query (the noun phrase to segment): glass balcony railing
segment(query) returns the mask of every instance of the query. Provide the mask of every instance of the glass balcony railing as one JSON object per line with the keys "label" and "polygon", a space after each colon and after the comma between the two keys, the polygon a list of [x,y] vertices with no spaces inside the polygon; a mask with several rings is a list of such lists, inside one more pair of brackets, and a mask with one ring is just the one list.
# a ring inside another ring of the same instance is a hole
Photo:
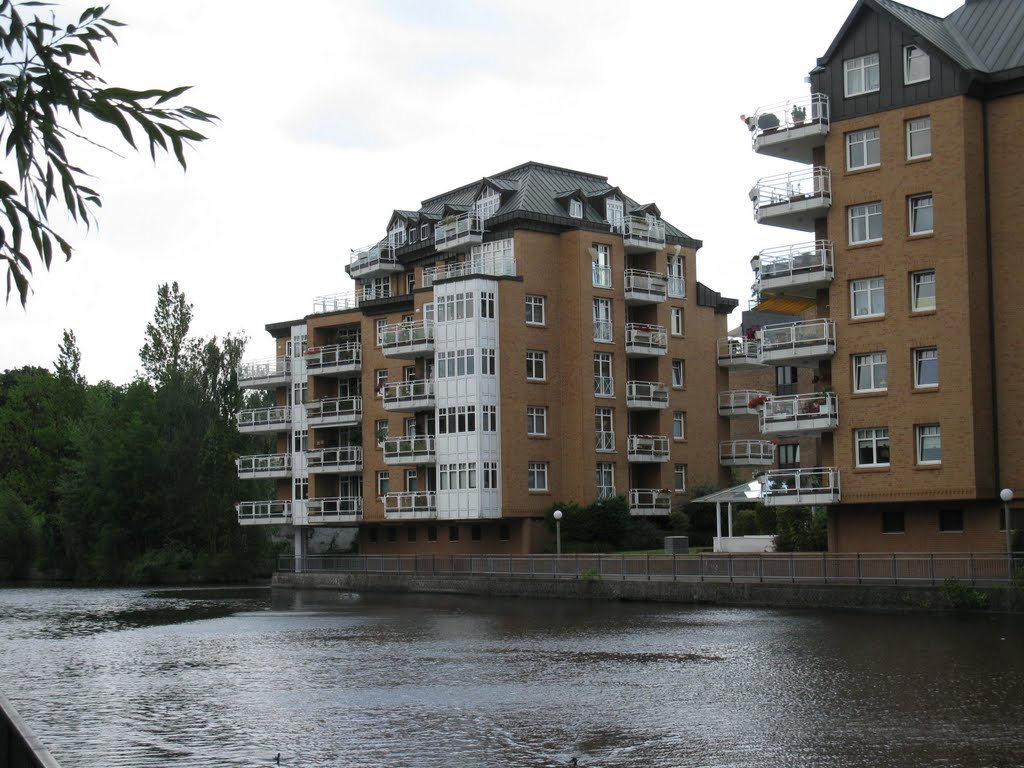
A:
{"label": "glass balcony railing", "polygon": [[363,459],[362,446],[351,446],[323,448],[305,452],[307,466],[309,473],[354,472],[361,471]]}
{"label": "glass balcony railing", "polygon": [[636,269],[626,269],[624,276],[624,282],[625,298],[627,302],[635,303],[660,303],[667,299],[669,281],[665,274]]}
{"label": "glass balcony railing", "polygon": [[670,442],[668,436],[658,435],[648,435],[630,434],[628,440],[627,459],[632,462],[659,462],[668,461],[670,454]]}
{"label": "glass balcony railing", "polygon": [[653,515],[667,515],[671,512],[672,502],[672,491],[665,489],[631,489],[629,493],[629,510],[631,514],[640,516]]}
{"label": "glass balcony railing", "polygon": [[669,398],[669,388],[667,384],[660,382],[638,381],[626,381],[626,400],[627,408],[640,409],[660,409],[668,406]]}
{"label": "glass balcony railing", "polygon": [[435,248],[440,251],[448,250],[480,243],[484,232],[484,221],[476,211],[471,211],[458,214],[446,215],[435,227]]}
{"label": "glass balcony railing", "polygon": [[332,372],[358,372],[361,367],[361,356],[362,348],[360,342],[348,342],[348,343],[308,348],[304,354],[307,370],[310,374],[324,374]]}
{"label": "glass balcony railing", "polygon": [[287,383],[291,372],[291,359],[287,357],[278,357],[264,360],[243,362],[238,368],[236,373],[239,386],[253,388],[272,387]]}
{"label": "glass balcony railing", "polygon": [[771,470],[765,473],[761,480],[761,492],[764,504],[771,506],[796,505],[816,505],[836,503],[840,501],[840,471],[834,467],[807,468]]}
{"label": "glass balcony railing", "polygon": [[277,406],[268,408],[248,409],[239,412],[237,416],[237,426],[239,431],[248,433],[286,431],[289,427],[291,422],[291,411],[290,407]]}
{"label": "glass balcony railing", "polygon": [[241,456],[235,460],[239,479],[248,479],[282,477],[290,475],[291,467],[291,455],[287,453],[275,454]]}

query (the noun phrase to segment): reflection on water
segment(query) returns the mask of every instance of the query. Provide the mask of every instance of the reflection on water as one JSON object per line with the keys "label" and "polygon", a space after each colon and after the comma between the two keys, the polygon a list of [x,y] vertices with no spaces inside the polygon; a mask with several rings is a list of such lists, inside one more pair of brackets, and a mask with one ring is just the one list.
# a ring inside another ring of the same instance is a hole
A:
{"label": "reflection on water", "polygon": [[577,755],[582,766],[995,766],[1024,765],[1019,728],[1024,716],[1024,621],[1011,617],[901,616],[558,601],[490,600],[452,596],[388,596],[246,588],[237,590],[0,590],[0,685],[65,768],[104,766],[269,766],[278,752],[283,766],[559,767]]}

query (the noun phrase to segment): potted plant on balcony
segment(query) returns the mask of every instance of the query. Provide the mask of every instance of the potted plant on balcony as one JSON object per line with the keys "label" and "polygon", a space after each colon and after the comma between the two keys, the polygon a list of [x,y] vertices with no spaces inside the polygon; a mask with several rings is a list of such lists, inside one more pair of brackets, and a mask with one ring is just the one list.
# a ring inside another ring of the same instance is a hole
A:
{"label": "potted plant on balcony", "polygon": [[757,127],[761,130],[762,134],[770,133],[776,131],[780,124],[779,118],[773,113],[765,113],[758,116],[757,121]]}
{"label": "potted plant on balcony", "polygon": [[794,105],[791,111],[791,115],[794,126],[798,126],[802,125],[806,117],[806,109],[803,107],[798,105]]}
{"label": "potted plant on balcony", "polygon": [[764,395],[759,395],[750,399],[747,404],[747,409],[755,409],[761,407],[767,402],[768,396]]}

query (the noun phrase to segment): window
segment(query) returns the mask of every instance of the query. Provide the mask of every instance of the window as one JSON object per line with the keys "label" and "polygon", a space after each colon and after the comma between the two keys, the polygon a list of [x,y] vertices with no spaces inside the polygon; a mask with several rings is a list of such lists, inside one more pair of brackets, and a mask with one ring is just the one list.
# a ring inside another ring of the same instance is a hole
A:
{"label": "window", "polygon": [[890,510],[883,510],[882,515],[882,533],[905,533],[905,528],[904,511],[901,509],[894,509]]}
{"label": "window", "polygon": [[438,434],[456,434],[476,431],[476,405],[454,406],[437,408],[436,422]]}
{"label": "window", "polygon": [[415,271],[410,271],[406,273],[406,293],[410,294],[414,293],[415,289]]}
{"label": "window", "polygon": [[854,355],[853,360],[854,392],[862,392],[883,391],[887,389],[887,353],[882,352]]}
{"label": "window", "polygon": [[610,299],[604,298],[595,298],[593,301],[593,340],[601,342],[611,342],[613,339],[612,326],[612,304]]}
{"label": "window", "polygon": [[548,491],[548,466],[547,462],[528,462],[528,490],[533,491]]}
{"label": "window", "polygon": [[376,369],[374,374],[375,378],[375,391],[378,396],[382,396],[384,387],[388,384],[388,369]]}
{"label": "window", "polygon": [[608,288],[612,287],[610,265],[610,246],[605,244],[594,244],[591,249],[592,261],[592,276],[593,286],[597,287]]}
{"label": "window", "polygon": [[499,541],[510,541],[510,527],[506,524],[500,524],[499,527]]}
{"label": "window", "polygon": [[676,464],[674,467],[674,474],[673,478],[674,482],[674,491],[677,493],[686,493],[686,470],[687,468],[685,464]]}
{"label": "window", "polygon": [[481,431],[488,432],[493,432],[497,431],[496,424],[496,410],[497,406],[493,405],[481,405]]}
{"label": "window", "polygon": [[935,270],[925,270],[911,273],[911,307],[913,312],[930,311],[936,308]]}
{"label": "window", "polygon": [[419,491],[418,474],[416,469],[407,469],[405,472],[405,490],[408,492],[415,492]]}
{"label": "window", "polygon": [[800,467],[800,447],[798,443],[780,444],[777,450],[778,463],[780,469],[794,469]]}
{"label": "window", "polygon": [[667,258],[667,274],[668,280],[667,293],[669,297],[676,298],[686,298],[684,263],[684,255],[669,255]]}
{"label": "window", "polygon": [[906,126],[907,160],[916,159],[931,156],[931,141],[930,116],[907,121]]}
{"label": "window", "polygon": [[613,408],[595,408],[595,450],[602,452],[610,452],[615,450],[614,417]]}
{"label": "window", "polygon": [[393,527],[389,527],[385,529],[386,531],[386,538],[388,543],[393,543],[397,542],[397,528]]}
{"label": "window", "polygon": [[378,497],[382,497],[390,492],[390,475],[389,471],[377,471],[376,476],[376,488]]}
{"label": "window", "polygon": [[496,365],[495,361],[496,357],[494,348],[483,348],[480,350],[481,354],[481,374],[493,376],[496,371]]}
{"label": "window", "polygon": [[493,190],[487,190],[487,193],[478,199],[475,204],[476,211],[480,217],[481,221],[485,221],[496,213],[500,206],[500,196],[498,192]]}
{"label": "window", "polygon": [[421,240],[425,240],[429,239],[430,231],[430,225],[427,223],[423,223],[420,228],[420,236]]}
{"label": "window", "polygon": [[[410,543],[415,543],[417,539],[417,528],[410,526],[406,528],[407,532],[407,541]],[[417,230],[411,230],[414,232]]]}
{"label": "window", "polygon": [[427,527],[427,542],[437,542],[437,526],[431,525]]}
{"label": "window", "polygon": [[941,464],[941,436],[940,425],[936,424],[929,424],[916,426],[917,464]]}
{"label": "window", "polygon": [[573,199],[569,201],[569,215],[573,218],[583,218],[583,204],[578,200]]}
{"label": "window", "polygon": [[547,435],[546,422],[547,408],[542,406],[527,406],[527,434],[531,436],[543,436]]}
{"label": "window", "polygon": [[786,395],[797,394],[798,378],[798,368],[790,366],[779,366],[775,368],[776,393],[780,395]]}
{"label": "window", "polygon": [[683,308],[677,307],[673,307],[671,310],[671,333],[675,336],[684,336],[684,313]]}
{"label": "window", "polygon": [[864,56],[849,59],[844,62],[845,97],[851,97],[876,91],[879,89],[879,57],[878,52]]}
{"label": "window", "polygon": [[483,462],[483,489],[498,489],[498,477],[497,462]]}
{"label": "window", "polygon": [[370,543],[377,543],[379,534],[377,527],[370,527],[368,531],[368,538]]}
{"label": "window", "polygon": [[671,364],[672,380],[672,388],[682,389],[685,388],[685,361],[681,359],[674,359]]}
{"label": "window", "polygon": [[853,170],[878,166],[880,162],[880,152],[879,127],[875,127],[846,134],[847,160],[847,170]]}
{"label": "window", "polygon": [[525,299],[526,301],[526,323],[532,325],[545,325],[545,297],[536,295],[527,295]]}
{"label": "window", "polygon": [[852,206],[848,209],[849,221],[849,244],[855,244],[879,241],[882,237],[882,209],[880,201],[871,203]]}
{"label": "window", "polygon": [[526,372],[528,381],[544,381],[546,378],[546,352],[540,351],[528,350],[526,354]]}
{"label": "window", "polygon": [[446,378],[458,376],[475,375],[475,349],[461,349],[437,353],[436,359],[436,378]]}
{"label": "window", "polygon": [[622,200],[613,196],[606,199],[606,218],[613,232],[622,232],[623,228],[624,214],[624,205]]}
{"label": "window", "polygon": [[308,478],[298,478],[294,478],[293,489],[293,498],[297,500],[304,499],[308,499]]}
{"label": "window", "polygon": [[458,293],[453,295],[438,297],[435,302],[436,323],[474,318],[474,292],[470,291],[463,293]]}
{"label": "window", "polygon": [[884,289],[884,279],[879,277],[851,281],[851,317],[860,318],[882,316],[885,312]]}
{"label": "window", "polygon": [[480,299],[480,318],[493,319],[495,316],[495,297],[493,292],[481,292]]}
{"label": "window", "polygon": [[939,528],[940,532],[963,532],[963,509],[948,509],[939,511]]}
{"label": "window", "polygon": [[930,80],[930,56],[916,45],[908,45],[903,48],[904,82],[907,85],[919,82]]}
{"label": "window", "polygon": [[482,528],[479,524],[475,524],[470,526],[471,538],[472,541],[482,541]]}
{"label": "window", "polygon": [[611,463],[598,463],[596,466],[596,479],[597,499],[603,499],[615,496],[614,475],[614,465]]}
{"label": "window", "polygon": [[938,387],[938,359],[936,346],[935,347],[919,348],[913,350],[914,364],[914,388],[921,388]]}
{"label": "window", "polygon": [[858,467],[889,466],[889,428],[869,428],[855,430],[856,453],[856,463]]}
{"label": "window", "polygon": [[293,434],[293,450],[296,452],[301,453],[306,451],[308,446],[308,430],[296,430]]}
{"label": "window", "polygon": [[459,541],[459,526],[455,525],[451,525],[449,528],[448,537],[450,542],[455,542]]}
{"label": "window", "polygon": [[910,235],[927,234],[933,232],[933,199],[931,194],[914,196],[909,198],[909,211]]}
{"label": "window", "polygon": [[674,412],[673,417],[673,438],[676,440],[685,440],[685,412]]}
{"label": "window", "polygon": [[614,387],[612,375],[612,357],[611,353],[599,352],[594,354],[594,391],[596,396],[601,397],[614,397]]}
{"label": "window", "polygon": [[387,324],[387,318],[382,318],[375,321],[376,335],[376,344],[379,348],[382,344],[384,329]]}
{"label": "window", "polygon": [[377,420],[375,423],[375,436],[380,447],[389,434],[389,424],[387,420]]}

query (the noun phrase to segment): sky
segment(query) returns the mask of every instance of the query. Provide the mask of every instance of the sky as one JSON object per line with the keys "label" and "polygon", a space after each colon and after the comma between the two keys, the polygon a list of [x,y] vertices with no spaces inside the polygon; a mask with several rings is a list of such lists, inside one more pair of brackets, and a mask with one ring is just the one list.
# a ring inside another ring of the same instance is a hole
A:
{"label": "sky", "polygon": [[[625,3],[600,0],[313,0],[289,7],[265,0],[113,0],[109,15],[129,25],[117,31],[120,45],[101,48],[101,75],[112,85],[134,88],[193,86],[182,101],[219,115],[220,123],[201,129],[210,139],[187,152],[187,173],[171,160],[133,151],[101,125],[89,134],[118,153],[76,146],[70,160],[91,173],[103,199],[97,226],[86,232],[55,209],[52,220],[77,249],[70,262],[55,260],[49,273],[37,263],[26,310],[14,295],[0,310],[0,371],[32,364],[52,368],[64,328],[75,331],[87,381],[127,383],[140,371],[138,356],[161,283],[177,281],[194,308],[192,333],[197,336],[246,335],[248,360],[274,355],[266,323],[304,318],[317,296],[354,290],[345,270],[351,250],[383,238],[393,209],[416,209],[424,199],[529,161],[600,174],[640,203],[656,202],[666,220],[704,243],[697,260],[697,279],[746,307],[753,277],[748,260],[764,248],[806,240],[803,234],[754,224],[747,192],[758,178],[798,168],[786,161],[756,156],[740,114],[810,93],[804,78],[838,32],[855,0],[752,0]],[[913,7],[943,17],[960,5],[959,0],[907,0]],[[88,4],[67,2],[62,8],[77,13]],[[10,160],[0,157],[0,169],[9,176]]]}

